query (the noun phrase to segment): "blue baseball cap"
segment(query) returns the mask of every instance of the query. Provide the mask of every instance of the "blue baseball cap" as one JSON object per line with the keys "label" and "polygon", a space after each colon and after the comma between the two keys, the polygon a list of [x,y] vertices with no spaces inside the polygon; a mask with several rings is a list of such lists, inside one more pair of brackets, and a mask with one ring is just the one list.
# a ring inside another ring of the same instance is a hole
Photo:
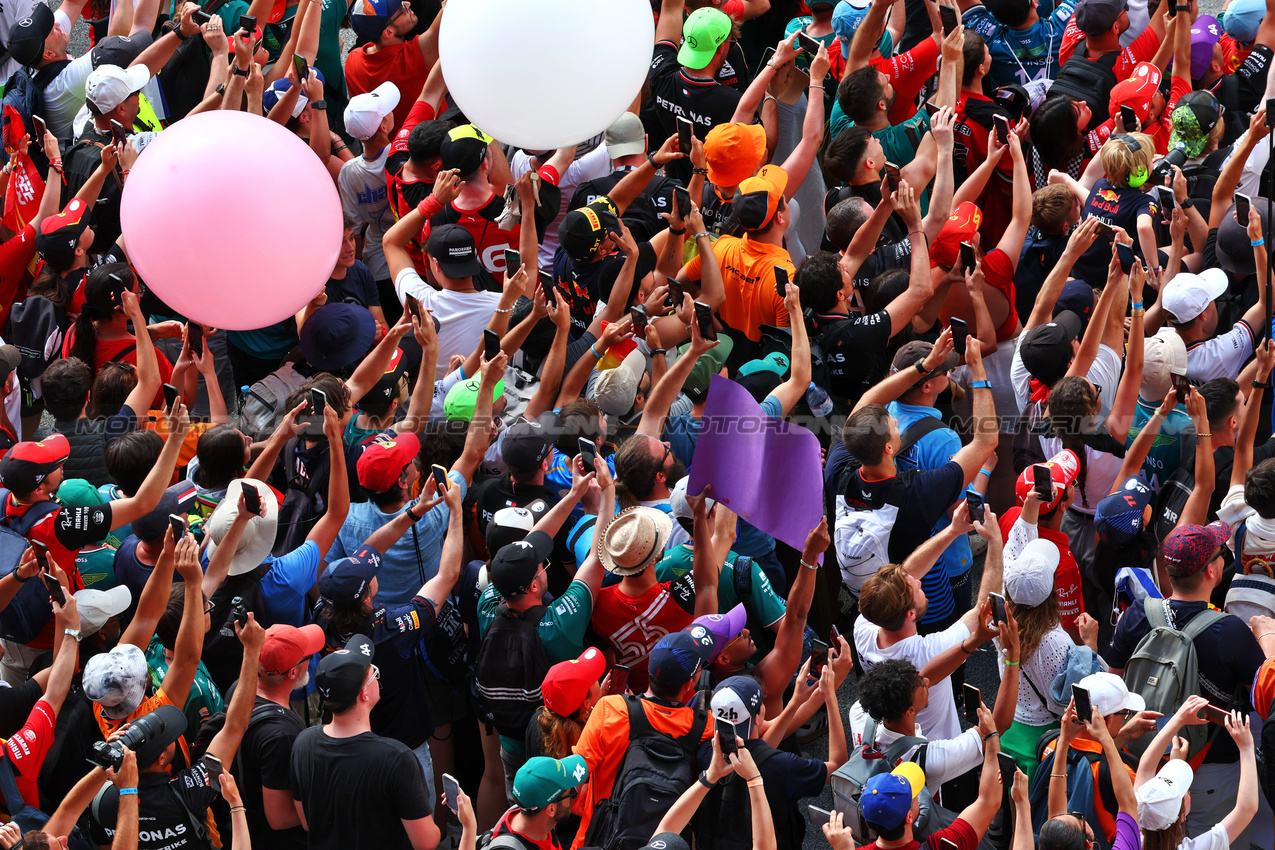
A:
{"label": "blue baseball cap", "polygon": [[[267,113],[276,105],[278,101],[291,87],[290,81],[284,77],[275,81],[263,91],[263,106]],[[299,116],[309,101],[303,90],[298,96],[297,101],[293,108],[291,117],[295,118]],[[316,76],[320,83],[325,83],[322,73],[318,68],[314,68]]]}
{"label": "blue baseball cap", "polygon": [[702,625],[693,625],[680,631],[661,638],[650,652],[648,659],[648,671],[650,677],[669,687],[679,687],[689,682],[712,656],[716,647],[716,640],[711,630]]}
{"label": "blue baseball cap", "polygon": [[1120,489],[1104,498],[1098,504],[1095,513],[1095,527],[1100,539],[1106,543],[1116,545],[1126,542],[1136,536],[1142,528],[1143,514],[1154,493],[1140,475],[1133,475],[1126,479]]}
{"label": "blue baseball cap", "polygon": [[371,346],[376,334],[376,324],[367,308],[345,303],[327,303],[311,314],[299,334],[301,352],[306,362],[317,369],[332,372],[351,367],[363,357]]}
{"label": "blue baseball cap", "polygon": [[[865,18],[871,5],[871,0],[840,0],[834,9],[831,28],[840,40],[843,58],[848,58],[850,45],[855,33]],[[877,47],[883,55],[888,55],[892,50],[892,41],[887,29]]]}
{"label": "blue baseball cap", "polygon": [[1258,28],[1264,17],[1266,9],[1264,0],[1234,0],[1226,9],[1222,19],[1223,26],[1227,34],[1240,43],[1247,44],[1255,41]]}
{"label": "blue baseball cap", "polygon": [[867,782],[861,795],[860,808],[863,817],[870,825],[886,830],[895,830],[904,824],[913,802],[924,786],[924,773],[916,763],[906,762],[896,767],[891,773],[875,775]]}
{"label": "blue baseball cap", "polygon": [[715,718],[735,725],[738,736],[746,740],[752,737],[752,724],[762,704],[762,690],[757,680],[749,676],[732,676],[722,681],[714,690],[711,702],[712,711]]}
{"label": "blue baseball cap", "polygon": [[389,20],[402,7],[402,0],[357,0],[350,5],[350,18],[353,29],[361,36],[376,42],[380,37]]}
{"label": "blue baseball cap", "polygon": [[1065,311],[1070,311],[1080,318],[1083,324],[1087,325],[1095,304],[1093,288],[1087,283],[1081,280],[1071,279],[1066,282],[1060,295],[1055,304],[1052,315],[1056,316]]}
{"label": "blue baseball cap", "polygon": [[333,561],[317,582],[320,594],[337,608],[349,608],[357,605],[367,587],[375,576],[381,564],[382,554],[372,547],[364,546],[358,549],[350,556]]}

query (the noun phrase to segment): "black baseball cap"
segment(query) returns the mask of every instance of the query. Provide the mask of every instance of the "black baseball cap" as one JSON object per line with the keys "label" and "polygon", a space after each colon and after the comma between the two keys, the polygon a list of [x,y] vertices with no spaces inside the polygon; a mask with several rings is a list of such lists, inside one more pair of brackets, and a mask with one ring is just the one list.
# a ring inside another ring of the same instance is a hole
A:
{"label": "black baseball cap", "polygon": [[478,171],[493,139],[472,124],[465,124],[451,130],[439,149],[442,170],[456,169],[461,178]]}
{"label": "black baseball cap", "polygon": [[506,432],[501,442],[501,456],[506,465],[516,472],[530,474],[536,470],[552,450],[552,444],[548,430],[540,422],[525,420],[514,423]]}
{"label": "black baseball cap", "polygon": [[488,568],[488,575],[491,583],[502,597],[517,596],[528,589],[542,566],[554,550],[554,539],[543,531],[533,530],[523,539],[503,546],[492,559]]}
{"label": "black baseball cap", "polygon": [[481,273],[482,267],[477,258],[477,253],[473,236],[463,227],[457,224],[446,224],[432,229],[426,244],[426,251],[437,260],[443,272],[450,278],[459,278],[470,277]]}
{"label": "black baseball cap", "polygon": [[139,55],[154,42],[149,32],[140,32],[129,36],[112,35],[98,40],[91,52],[91,60],[94,68],[111,65],[127,69]]}
{"label": "black baseball cap", "polygon": [[37,3],[32,7],[30,15],[14,24],[9,33],[8,46],[9,54],[21,64],[28,67],[34,67],[39,63],[44,51],[44,42],[54,28],[54,12],[44,3]]}
{"label": "black baseball cap", "polygon": [[591,259],[608,233],[620,235],[618,210],[608,196],[602,196],[585,206],[569,211],[559,227],[559,244],[573,261],[583,262]]}
{"label": "black baseball cap", "polygon": [[1074,312],[1064,311],[1054,317],[1052,321],[1034,328],[1027,332],[1020,344],[1019,351],[1023,364],[1031,375],[1046,385],[1051,385],[1065,376],[1073,356],[1071,344],[1082,332],[1084,324]]}
{"label": "black baseball cap", "polygon": [[371,640],[360,634],[356,634],[346,643],[345,647],[324,657],[319,664],[315,682],[321,696],[336,703],[350,703],[356,698],[363,685],[368,668],[372,665],[375,648]]}

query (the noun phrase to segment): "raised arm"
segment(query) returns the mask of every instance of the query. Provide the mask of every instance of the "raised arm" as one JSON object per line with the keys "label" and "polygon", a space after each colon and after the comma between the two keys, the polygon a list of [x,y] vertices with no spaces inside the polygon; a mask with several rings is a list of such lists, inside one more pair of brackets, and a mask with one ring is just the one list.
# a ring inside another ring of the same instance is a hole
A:
{"label": "raised arm", "polygon": [[326,510],[306,537],[307,541],[316,541],[320,553],[326,553],[331,547],[347,515],[350,504],[349,486],[341,427],[332,406],[327,406],[324,411],[324,432],[329,444],[330,470]]}
{"label": "raised arm", "polygon": [[1117,299],[1117,294],[1122,294],[1127,290],[1121,285],[1123,274],[1117,256],[1116,241],[1128,241],[1128,236],[1117,231],[1116,238],[1112,243],[1108,272],[1107,283],[1098,299],[1075,356],[1066,374],[1067,377],[1086,376],[1096,356],[1105,334],[1108,317]]}
{"label": "raised arm", "polygon": [[790,281],[787,286],[784,301],[789,317],[792,342],[789,377],[771,392],[781,405],[782,412],[780,418],[787,416],[806,392],[811,382],[811,362],[810,345],[800,302],[800,289]]}
{"label": "raised arm", "polygon": [[124,402],[135,414],[145,414],[161,387],[161,378],[155,349],[143,315],[140,308],[138,296],[129,290],[121,294],[120,302],[126,316],[133,322],[136,346],[136,371],[138,382]]}
{"label": "raised arm", "polygon": [[785,200],[791,200],[803,183],[814,161],[823,137],[825,103],[823,82],[826,78],[830,62],[826,47],[821,45],[810,66],[810,80],[807,107],[802,127],[802,138],[785,160],[782,167],[789,176],[789,182],[785,190]]}
{"label": "raised arm", "polygon": [[[209,744],[207,752],[217,758],[226,766],[232,763],[249,724],[256,697],[255,687],[246,685],[237,688],[226,709],[225,723]],[[245,624],[235,623],[234,629],[244,648],[239,679],[240,684],[255,682],[258,670],[260,651],[264,643],[265,631],[250,612]]]}
{"label": "raised arm", "polygon": [[[711,547],[702,545],[693,547],[693,560],[692,567],[695,586],[695,603],[694,612],[697,618],[718,613],[717,596],[717,584],[719,580],[720,567],[713,555]],[[705,498],[710,488],[706,487],[697,496],[688,494],[687,499],[693,510],[694,538],[702,541],[710,538],[707,502]]]}
{"label": "raised arm", "polygon": [[975,478],[986,459],[996,448],[999,437],[996,421],[995,406],[983,362],[980,347],[971,336],[966,347],[966,359],[972,381],[971,397],[972,405],[973,440],[958,451],[952,458],[964,470],[964,485],[968,486]]}
{"label": "raised arm", "polygon": [[452,467],[467,482],[472,482],[474,474],[490,443],[492,420],[493,394],[497,381],[503,378],[508,357],[502,352],[493,360],[484,364],[479,391],[475,406],[475,411],[470,423],[461,456]]}
{"label": "raised arm", "polygon": [[1090,217],[1083,220],[1073,229],[1062,255],[1047,276],[1037,297],[1032,310],[1024,326],[1024,332],[1052,320],[1053,309],[1070,275],[1071,270],[1075,263],[1094,241],[1097,235],[1097,218]]}
{"label": "raised arm", "polygon": [[1187,408],[1195,424],[1197,444],[1195,454],[1195,467],[1196,483],[1183,509],[1179,524],[1206,524],[1209,506],[1216,484],[1212,437],[1208,420],[1206,407],[1203,397],[1193,387],[1187,400]]}
{"label": "raised arm", "polygon": [[[772,57],[760,68],[747,89],[741,97],[730,120],[731,123],[751,123],[760,106],[777,69],[793,61],[801,53],[796,46],[796,32],[779,42]],[[812,84],[815,79],[822,80],[828,71],[825,64],[824,74],[817,77],[811,73]],[[819,97],[821,113],[823,98]],[[815,98],[811,98],[812,105]]]}
{"label": "raised arm", "polygon": [[175,556],[177,569],[185,584],[184,607],[174,648],[174,659],[163,679],[163,690],[175,706],[185,705],[199,665],[203,642],[204,622],[204,608],[200,579],[202,575],[199,560],[198,546],[193,536],[188,533],[175,545]]}
{"label": "raised arm", "polygon": [[[1256,432],[1261,412],[1263,387],[1254,385],[1247,400],[1235,441],[1235,452],[1230,486],[1244,485],[1247,471],[1252,467]],[[1260,385],[1269,381],[1272,370],[1275,365],[1275,348],[1270,339],[1265,339],[1256,349],[1255,356],[1258,364],[1255,379]]]}
{"label": "raised arm", "polygon": [[172,478],[178,456],[190,427],[186,407],[179,401],[174,404],[175,409],[168,419],[168,434],[163,448],[157,461],[133,496],[111,502],[111,529],[117,529],[132,522],[155,508]]}
{"label": "raised arm", "polygon": [[[705,352],[717,346],[719,341],[705,339],[701,336],[697,322],[691,321],[691,346],[663,376],[654,387],[644,409],[636,433],[661,439],[670,409],[696,362]],[[691,296],[684,293],[684,300],[689,301]]]}
{"label": "raised arm", "polygon": [[932,372],[941,366],[953,349],[950,328],[945,328],[929,353],[923,360],[920,366],[925,370],[922,374],[917,369],[909,367],[887,377],[867,390],[856,404],[854,410],[860,409],[870,404],[885,405],[897,399],[913,387],[922,375]]}

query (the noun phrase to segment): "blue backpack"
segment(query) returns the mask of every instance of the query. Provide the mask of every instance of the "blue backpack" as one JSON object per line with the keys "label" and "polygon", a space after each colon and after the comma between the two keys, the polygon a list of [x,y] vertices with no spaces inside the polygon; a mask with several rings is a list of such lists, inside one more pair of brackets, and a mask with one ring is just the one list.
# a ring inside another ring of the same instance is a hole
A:
{"label": "blue backpack", "polygon": [[[21,644],[29,644],[40,632],[52,614],[50,597],[43,581],[27,580],[6,607],[0,611],[0,637]],[[60,509],[60,503],[50,500],[32,506],[21,517],[5,517],[0,520],[0,577],[15,571],[28,544],[26,536],[34,526],[50,514]],[[7,503],[10,492],[0,487],[0,505]]]}
{"label": "blue backpack", "polygon": [[[1109,764],[1103,754],[1069,749],[1067,756],[1067,811],[1082,813],[1087,822],[1096,827],[1097,821],[1096,797],[1100,795],[1105,810],[1113,814],[1119,810],[1111,781]],[[1041,757],[1029,789],[1033,832],[1038,835],[1048,816],[1048,792],[1050,776],[1057,749]],[[1102,830],[1094,827],[1094,850],[1109,850],[1110,846]],[[1046,745],[1057,737],[1057,729],[1042,735],[1037,744],[1037,754],[1041,753]],[[1089,767],[1098,762],[1098,787],[1095,788],[1093,771]]]}

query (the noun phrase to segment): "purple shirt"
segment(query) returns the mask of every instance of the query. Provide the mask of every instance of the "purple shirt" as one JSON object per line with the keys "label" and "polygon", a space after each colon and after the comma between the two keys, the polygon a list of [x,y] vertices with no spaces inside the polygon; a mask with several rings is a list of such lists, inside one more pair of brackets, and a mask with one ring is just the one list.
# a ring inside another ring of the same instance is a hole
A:
{"label": "purple shirt", "polygon": [[1141,850],[1141,844],[1140,831],[1136,819],[1130,814],[1118,811],[1116,819],[1116,834],[1115,839],[1111,846],[1112,850]]}

